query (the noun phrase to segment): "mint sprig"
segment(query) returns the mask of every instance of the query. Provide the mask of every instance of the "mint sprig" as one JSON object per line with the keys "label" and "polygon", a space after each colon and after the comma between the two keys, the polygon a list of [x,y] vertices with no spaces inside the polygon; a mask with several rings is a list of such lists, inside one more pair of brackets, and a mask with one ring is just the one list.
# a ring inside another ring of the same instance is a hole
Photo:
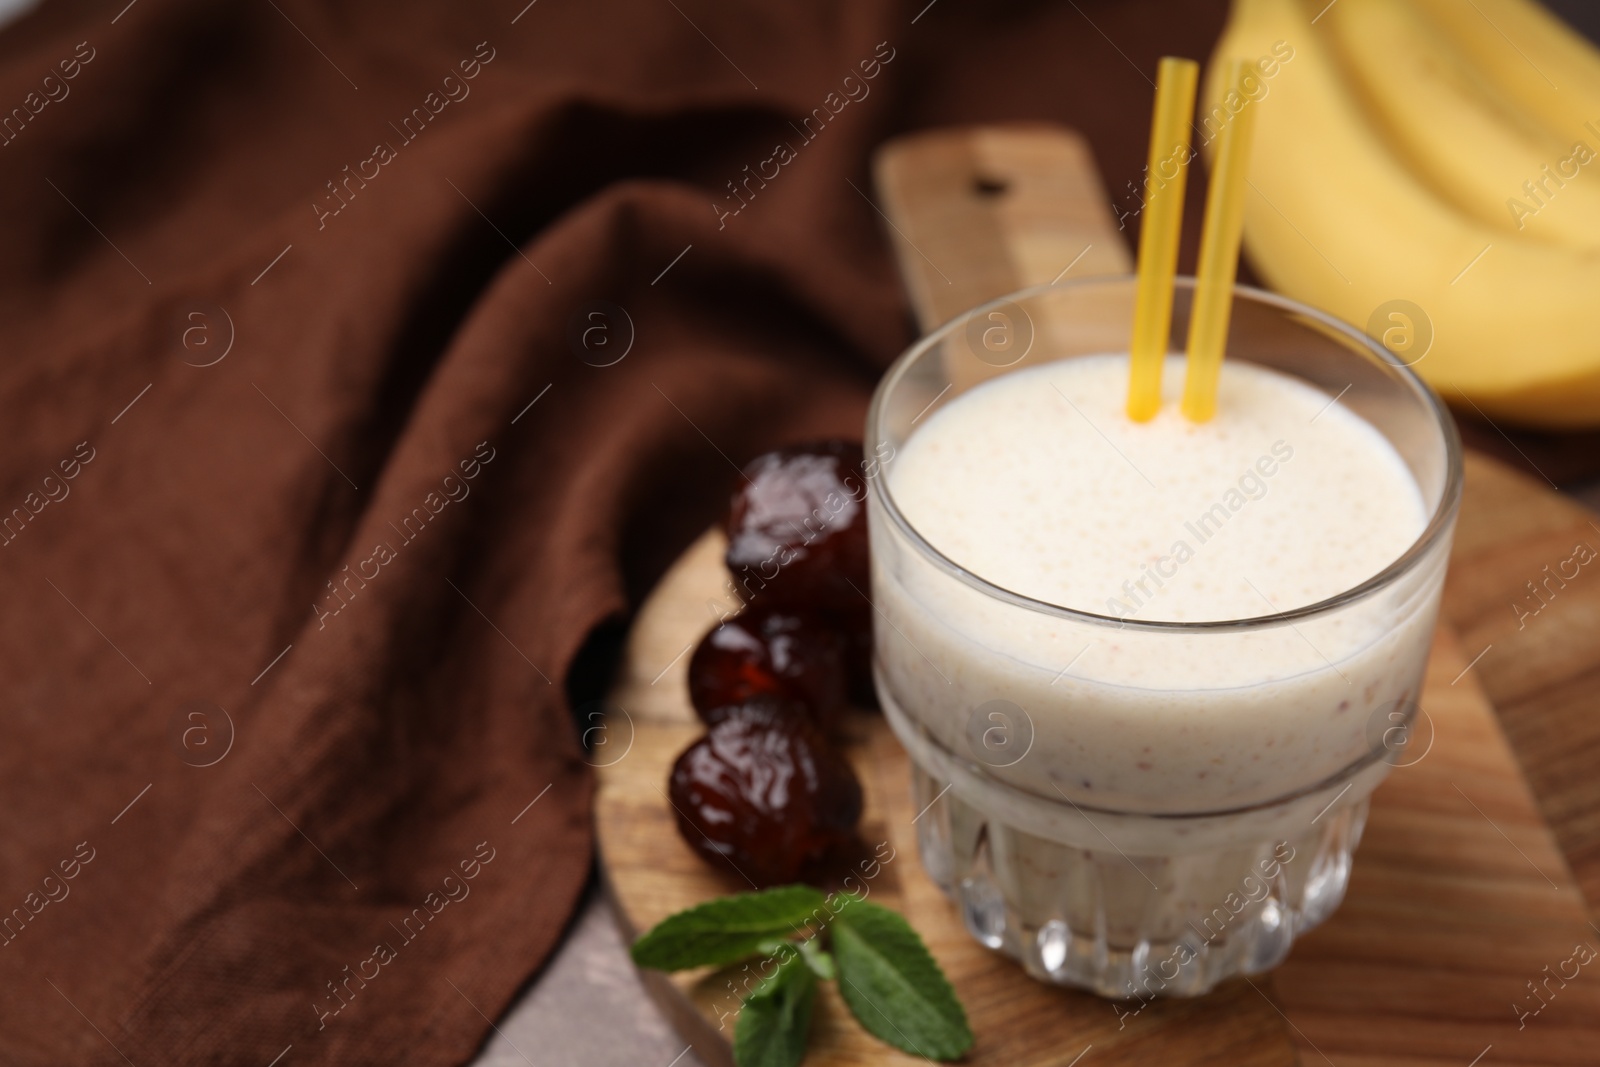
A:
{"label": "mint sprig", "polygon": [[729,964],[758,954],[776,968],[745,998],[734,1032],[734,1058],[739,1067],[794,1067],[803,1059],[818,981],[837,979],[845,1003],[868,1032],[897,1048],[935,1060],[954,1060],[971,1048],[974,1038],[956,993],[914,929],[897,913],[848,893],[825,897],[811,886],[796,885],[718,899],[668,917],[633,944],[632,955],[639,966],[668,971]]}

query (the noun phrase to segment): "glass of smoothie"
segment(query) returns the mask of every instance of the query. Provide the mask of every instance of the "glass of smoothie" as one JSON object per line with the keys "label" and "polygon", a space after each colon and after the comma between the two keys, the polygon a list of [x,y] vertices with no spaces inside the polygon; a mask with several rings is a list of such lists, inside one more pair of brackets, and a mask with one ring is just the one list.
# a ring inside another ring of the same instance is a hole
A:
{"label": "glass of smoothie", "polygon": [[[869,496],[876,686],[888,720],[911,756],[922,861],[981,942],[1019,960],[1033,976],[1119,998],[1201,994],[1229,975],[1264,971],[1284,959],[1294,938],[1328,917],[1342,899],[1372,792],[1393,766],[1420,758],[1419,700],[1461,488],[1460,442],[1446,410],[1416,375],[1379,344],[1318,311],[1261,291],[1237,287],[1214,420],[1196,425],[1178,413],[1184,360],[1167,357],[1160,414],[1141,424],[1124,414],[1135,280],[1114,276],[1033,288],[981,307],[928,335],[894,363],[876,392],[866,426],[867,446],[888,459]],[[1192,281],[1179,279],[1171,334],[1186,335]]]}

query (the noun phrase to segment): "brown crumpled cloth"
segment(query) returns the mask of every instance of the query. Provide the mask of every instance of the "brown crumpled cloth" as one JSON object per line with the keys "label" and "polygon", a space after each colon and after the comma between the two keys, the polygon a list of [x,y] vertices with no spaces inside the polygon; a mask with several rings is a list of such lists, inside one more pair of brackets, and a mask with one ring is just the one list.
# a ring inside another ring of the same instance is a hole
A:
{"label": "brown crumpled cloth", "polygon": [[46,3],[0,36],[0,580],[4,580],[0,784],[0,1063],[269,1064],[443,1064],[463,1061],[554,946],[590,871],[590,775],[564,690],[570,664],[597,623],[625,616],[668,562],[720,510],[736,464],[781,441],[858,433],[869,387],[912,333],[864,169],[871,147],[896,131],[936,123],[1054,117],[1089,132],[1113,189],[1138,173],[1155,56],[1207,51],[1222,5],[886,3],[713,4],[708,0],[440,4],[275,0]]}

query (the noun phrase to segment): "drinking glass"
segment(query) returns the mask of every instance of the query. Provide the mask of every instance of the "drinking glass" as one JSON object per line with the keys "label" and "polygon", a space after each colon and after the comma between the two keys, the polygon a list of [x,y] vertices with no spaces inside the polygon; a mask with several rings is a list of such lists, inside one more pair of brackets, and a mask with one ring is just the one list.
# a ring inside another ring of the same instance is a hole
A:
{"label": "drinking glass", "polygon": [[[1128,350],[1135,286],[1132,277],[1107,277],[1030,288],[980,307],[923,337],[890,368],[875,393],[865,429],[868,448],[884,460],[868,495],[875,629],[874,680],[886,717],[911,757],[920,849],[926,870],[956,903],[972,935],[1042,979],[1118,998],[1201,994],[1229,975],[1261,972],[1284,960],[1295,938],[1330,916],[1343,897],[1372,792],[1393,766],[1420,759],[1419,698],[1463,482],[1459,438],[1445,407],[1411,369],[1378,342],[1311,308],[1250,287],[1235,288],[1226,358],[1259,364],[1315,387],[1371,424],[1394,448],[1419,488],[1429,521],[1408,549],[1379,573],[1318,603],[1257,617],[1186,623],[1125,619],[1043,602],[997,586],[946,557],[910,523],[895,502],[893,457],[926,417],[979,384],[1023,366]],[[1142,756],[1165,771],[1148,784],[1106,789],[1080,770],[1135,765]],[[1250,753],[1260,772],[1239,777],[1201,773],[1214,758]],[[1171,334],[1186,336],[1193,279],[1179,279]]]}

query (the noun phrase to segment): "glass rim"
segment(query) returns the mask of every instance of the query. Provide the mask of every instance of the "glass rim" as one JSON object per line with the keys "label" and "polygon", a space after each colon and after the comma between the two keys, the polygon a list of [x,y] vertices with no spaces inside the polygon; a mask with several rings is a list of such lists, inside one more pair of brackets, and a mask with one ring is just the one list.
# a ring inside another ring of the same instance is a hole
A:
{"label": "glass rim", "polygon": [[[1068,620],[1114,629],[1161,633],[1234,632],[1294,623],[1331,612],[1390,586],[1416,567],[1449,532],[1460,503],[1464,478],[1461,440],[1452,416],[1438,395],[1416,372],[1371,338],[1339,319],[1308,305],[1252,286],[1234,285],[1234,300],[1242,298],[1308,319],[1366,351],[1395,371],[1430,415],[1442,438],[1446,454],[1445,482],[1439,501],[1422,532],[1404,551],[1381,570],[1355,586],[1300,608],[1243,618],[1197,621],[1135,620],[1062,606],[1020,594],[998,585],[956,563],[927,541],[902,513],[887,486],[887,472],[871,480],[872,492],[885,514],[923,557],[947,574],[984,595],[1029,610]],[[1135,274],[1092,276],[1031,286],[985,302],[950,319],[915,342],[892,363],[879,381],[870,403],[865,427],[869,446],[877,440],[888,395],[916,360],[982,312],[1055,292],[1135,282]],[[1175,280],[1176,289],[1193,289],[1194,277],[1180,274]]]}

